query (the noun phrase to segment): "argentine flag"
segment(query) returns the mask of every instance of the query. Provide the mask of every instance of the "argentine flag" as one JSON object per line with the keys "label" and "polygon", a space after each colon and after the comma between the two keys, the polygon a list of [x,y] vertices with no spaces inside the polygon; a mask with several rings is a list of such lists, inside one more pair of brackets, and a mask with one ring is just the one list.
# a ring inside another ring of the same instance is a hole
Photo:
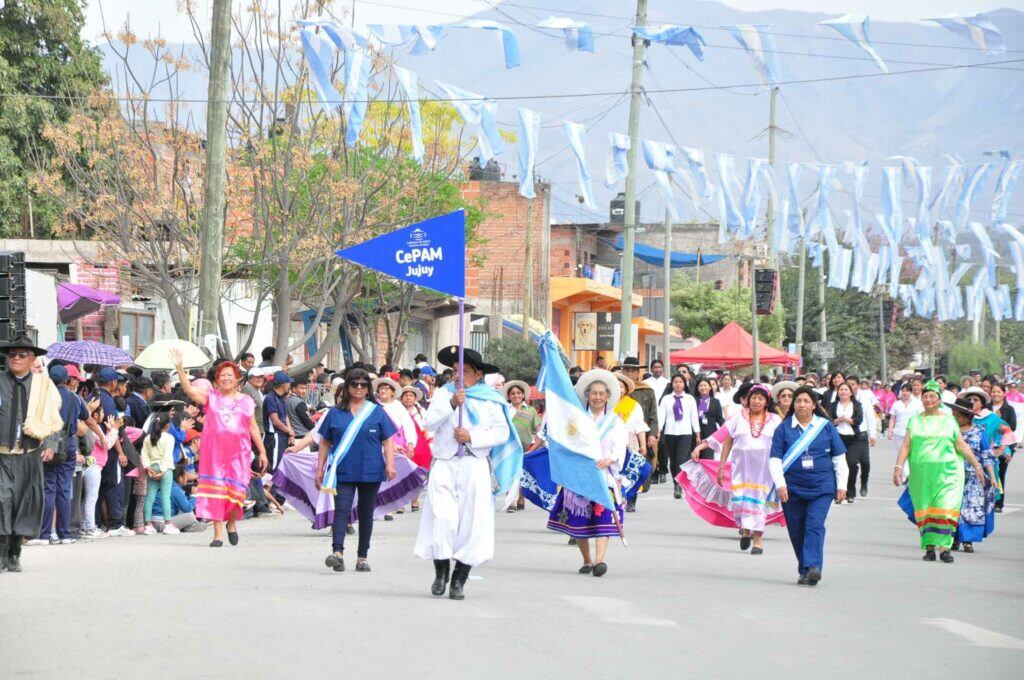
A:
{"label": "argentine flag", "polygon": [[613,509],[615,505],[604,470],[597,469],[596,462],[602,457],[600,440],[595,422],[582,406],[572,385],[562,359],[557,341],[549,330],[541,339],[539,345],[541,367],[536,387],[544,393],[546,408],[545,418],[551,478],[554,482],[591,501]]}

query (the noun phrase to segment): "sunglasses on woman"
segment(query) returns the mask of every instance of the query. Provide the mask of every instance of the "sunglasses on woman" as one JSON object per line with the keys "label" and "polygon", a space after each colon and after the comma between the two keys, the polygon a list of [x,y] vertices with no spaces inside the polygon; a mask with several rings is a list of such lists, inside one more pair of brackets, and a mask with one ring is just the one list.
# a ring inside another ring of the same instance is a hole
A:
{"label": "sunglasses on woman", "polygon": [[348,386],[354,388],[369,389],[371,385],[369,382],[355,381],[357,382],[352,382],[348,384]]}

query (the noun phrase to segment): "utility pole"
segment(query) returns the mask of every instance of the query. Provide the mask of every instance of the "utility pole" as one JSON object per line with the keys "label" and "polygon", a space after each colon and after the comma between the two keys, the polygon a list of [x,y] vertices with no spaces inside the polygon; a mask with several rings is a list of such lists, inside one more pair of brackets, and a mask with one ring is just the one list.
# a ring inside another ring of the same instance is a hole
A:
{"label": "utility pole", "polygon": [[[820,268],[818,299],[820,310],[820,342],[827,342],[827,314],[825,306],[826,294],[826,275],[824,265]],[[823,359],[823,370],[828,371],[828,359]],[[821,238],[819,236],[819,246],[821,242]]]}
{"label": "utility pole", "polygon": [[522,338],[527,341],[530,337],[530,322],[533,312],[533,259],[534,241],[531,221],[533,209],[533,199],[527,199],[526,219],[524,278],[524,300],[522,324]]}
{"label": "utility pole", "polygon": [[[767,221],[766,236],[768,247],[768,268],[777,269],[777,255],[775,247],[775,206],[769,200],[767,211]],[[776,158],[776,101],[778,93],[778,87],[773,87],[770,91],[770,100],[769,145],[769,164],[773,172]]]}
{"label": "utility pole", "polygon": [[671,375],[670,352],[671,292],[671,262],[672,240],[672,223],[669,211],[666,207],[664,227],[664,252],[663,262],[664,274],[663,297],[663,353],[662,360],[663,366],[668,368],[669,375]]}
{"label": "utility pole", "polygon": [[888,380],[887,350],[886,343],[886,322],[884,314],[884,293],[879,293],[879,322],[881,370],[880,377],[884,385]]}
{"label": "utility pole", "polygon": [[751,328],[752,344],[753,366],[754,373],[753,378],[755,383],[759,382],[761,377],[761,370],[759,358],[759,335],[756,292],[755,259],[751,256],[751,277],[750,281],[751,285],[750,304],[752,319]]}
{"label": "utility pole", "polygon": [[[802,238],[800,244],[797,299],[795,341],[798,356],[802,357],[804,325],[805,292],[806,282],[806,243]],[[781,228],[789,228],[785,226]]]}
{"label": "utility pole", "polygon": [[199,282],[199,316],[198,340],[201,345],[207,335],[219,336],[219,320],[225,211],[227,101],[231,59],[230,43],[231,23],[231,0],[214,0],[212,14],[210,61],[206,129],[206,160],[201,238]]}
{"label": "utility pole", "polygon": [[[628,125],[628,135],[630,139],[630,148],[627,152],[628,172],[625,181],[625,202],[623,232],[622,277],[622,289],[620,319],[620,354],[624,356],[632,354],[632,317],[633,267],[636,221],[637,217],[635,209],[636,193],[638,135],[641,87],[646,40],[632,33],[633,54],[630,102]],[[635,26],[646,26],[647,0],[637,0]]]}

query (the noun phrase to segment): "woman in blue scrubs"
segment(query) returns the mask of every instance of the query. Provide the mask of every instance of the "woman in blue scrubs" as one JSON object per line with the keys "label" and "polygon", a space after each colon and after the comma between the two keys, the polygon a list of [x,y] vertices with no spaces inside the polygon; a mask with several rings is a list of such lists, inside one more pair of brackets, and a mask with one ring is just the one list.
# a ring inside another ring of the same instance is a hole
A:
{"label": "woman in blue scrubs", "polygon": [[826,518],[833,500],[839,502],[845,498],[848,469],[845,457],[846,449],[836,428],[819,405],[817,393],[806,385],[795,390],[789,414],[776,429],[773,438],[770,464],[770,471],[782,503],[788,531],[798,562],[798,584],[814,586],[821,580],[822,573]]}
{"label": "woman in blue scrubs", "polygon": [[[348,372],[338,405],[331,408],[320,428],[321,438],[317,471],[317,487],[323,489],[329,456],[339,456],[341,461],[336,465],[336,480],[327,480],[328,493],[336,487],[332,537],[332,553],[325,560],[325,565],[337,572],[344,571],[344,543],[347,525],[357,491],[359,536],[356,571],[369,573],[370,569],[367,559],[373,525],[373,516],[377,494],[382,482],[395,478],[394,445],[390,438],[398,431],[385,411],[369,399],[371,381],[365,370],[356,368]],[[359,428],[350,438],[345,435],[355,422]],[[340,442],[343,452],[333,451]]]}

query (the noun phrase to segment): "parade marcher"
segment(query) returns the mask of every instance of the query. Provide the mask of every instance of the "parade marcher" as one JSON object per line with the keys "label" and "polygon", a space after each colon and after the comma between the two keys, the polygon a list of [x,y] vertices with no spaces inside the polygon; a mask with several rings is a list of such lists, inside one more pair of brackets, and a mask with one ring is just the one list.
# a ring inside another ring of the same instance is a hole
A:
{"label": "parade marcher", "polygon": [[833,500],[841,501],[845,495],[845,485],[848,475],[844,446],[837,430],[819,404],[819,396],[812,386],[805,385],[795,390],[791,413],[775,430],[772,443],[770,472],[782,504],[788,533],[798,562],[798,585],[816,586],[822,577],[826,519]]}
{"label": "parade marcher", "polygon": [[[536,435],[540,429],[542,422],[540,417],[535,408],[529,404],[530,387],[525,381],[513,380],[505,383],[502,390],[514,411],[512,421],[524,453],[534,447]],[[525,509],[525,499],[521,492],[515,506],[508,509],[509,513]]]}
{"label": "parade marcher", "polygon": [[[414,551],[419,558],[433,560],[436,574],[430,591],[436,596],[443,595],[451,577],[450,599],[464,600],[464,590],[471,568],[492,559],[494,550],[494,506],[492,494],[490,452],[496,447],[521,449],[511,419],[511,412],[501,394],[483,384],[484,375],[499,372],[496,366],[486,363],[478,352],[465,347],[462,360],[463,386],[461,390],[451,383],[436,391],[424,419],[426,429],[434,435],[433,453],[434,459],[428,478],[427,491]],[[458,371],[459,346],[448,346],[439,352],[437,361]]]}
{"label": "parade marcher", "polygon": [[1014,438],[1017,443],[1005,445],[1001,454],[997,455],[999,481],[997,499],[995,504],[996,512],[1001,512],[1004,505],[1006,491],[1005,487],[1006,471],[1018,445],[1021,440],[1018,434],[1021,429],[1021,413],[1024,408],[1019,402],[1011,401],[1010,397],[1015,393],[1009,390],[1016,388],[1014,384],[995,383],[991,389],[992,411],[998,414],[1007,425],[1009,430],[1014,432]]}
{"label": "parade marcher", "polygon": [[983,428],[975,423],[972,403],[965,400],[960,400],[948,405],[959,426],[962,436],[985,471],[985,481],[978,480],[969,468],[969,463],[965,460],[965,476],[963,496],[958,524],[952,550],[957,550],[962,546],[964,553],[974,553],[974,543],[980,542],[994,531],[994,512],[996,491],[998,484],[996,473],[997,463],[988,437]]}
{"label": "parade marcher", "polygon": [[745,551],[753,542],[752,555],[763,554],[763,534],[768,513],[772,482],[769,467],[769,460],[774,432],[781,420],[774,411],[768,387],[762,384],[755,384],[748,390],[746,417],[729,420],[726,426],[730,429],[722,445],[722,453],[717,472],[717,485],[724,486],[726,471],[726,463],[731,459],[730,481],[732,494],[730,505],[737,525],[741,531],[740,549]]}
{"label": "parade marcher", "polygon": [[[700,427],[698,440],[694,443],[694,447],[713,433],[724,423],[724,414],[721,403],[714,394],[713,388],[709,379],[702,377],[696,381],[694,396],[696,400],[698,417]],[[714,453],[709,450],[698,454],[701,458],[713,459]]]}
{"label": "parade marcher", "polygon": [[63,431],[63,423],[60,413],[62,402],[59,392],[45,371],[33,372],[32,367],[37,358],[46,354],[46,350],[38,347],[26,337],[22,337],[0,344],[0,351],[7,355],[7,369],[0,373],[0,571],[21,572],[22,568],[20,561],[23,539],[32,539],[38,535],[43,514],[44,496],[43,465],[52,460],[59,449]]}
{"label": "parade marcher", "polygon": [[[607,573],[605,558],[610,536],[618,536],[623,516],[623,504],[613,508],[606,508],[561,487],[549,515],[547,528],[575,538],[583,559],[579,573],[600,577]],[[594,420],[601,443],[601,458],[595,461],[598,468],[604,470],[609,488],[620,489],[619,475],[625,462],[627,450],[627,428],[613,410],[620,397],[619,383],[612,373],[599,369],[594,369],[583,374],[574,388],[589,417]],[[590,550],[590,539],[595,539],[594,556]],[[621,499],[621,494],[616,492],[612,498]]]}
{"label": "parade marcher", "polygon": [[61,401],[60,416],[63,423],[60,442],[53,459],[44,465],[44,500],[43,517],[39,536],[40,542],[67,544],[75,543],[72,533],[72,515],[73,483],[78,457],[78,437],[87,431],[86,422],[89,416],[86,404],[66,386],[70,372],[63,366],[51,365],[49,375],[57,389]]}
{"label": "parade marcher", "polygon": [[[402,388],[399,397],[400,401],[407,411],[414,425],[416,433],[416,443],[413,455],[411,459],[421,470],[429,470],[433,458],[432,449],[432,437],[425,427],[424,423],[425,409],[421,404],[423,397],[422,393],[418,387],[410,385]],[[411,502],[411,512],[419,512],[419,499],[418,494]]]}
{"label": "parade marcher", "polygon": [[[1003,409],[997,408],[993,405],[991,394],[998,387],[1001,398],[1004,394],[1002,384],[995,381],[983,381],[983,385],[988,382],[988,389],[981,387],[973,387],[962,391],[959,396],[971,404],[974,411],[974,422],[985,431],[995,459],[1002,459],[1006,454],[1007,445],[1003,441],[1004,437],[1012,441],[1013,437],[1013,428],[1002,416],[1002,410],[1009,411],[1008,416],[1014,420],[1013,425],[1016,425],[1013,409],[1001,399],[1000,407],[1007,407]],[[996,489],[996,500],[1002,500],[1003,496],[1001,486]]]}
{"label": "parade marcher", "polygon": [[969,462],[980,482],[984,485],[984,474],[980,464],[963,438],[955,418],[941,410],[941,387],[933,380],[925,385],[922,394],[923,412],[910,418],[907,434],[899,453],[893,476],[894,485],[899,486],[903,480],[903,463],[909,461],[910,473],[907,481],[925,561],[936,561],[936,547],[940,550],[939,558],[946,563],[954,562],[951,550],[958,523],[963,496],[964,465],[960,457]]}
{"label": "parade marcher", "polygon": [[332,534],[332,552],[325,560],[326,566],[337,572],[344,571],[344,543],[348,520],[358,491],[359,537],[356,572],[370,572],[367,560],[373,527],[376,498],[382,482],[395,478],[395,445],[391,438],[399,431],[384,409],[377,406],[370,398],[371,381],[367,373],[360,368],[348,372],[342,395],[337,405],[330,409],[319,429],[320,438],[316,482],[327,493],[336,494]]}
{"label": "parade marcher", "polygon": [[700,420],[697,402],[688,391],[685,376],[677,373],[671,380],[671,391],[660,399],[658,417],[661,424],[660,455],[668,466],[674,486],[674,496],[677,500],[682,497],[682,492],[676,480],[681,465],[689,459],[692,448],[700,441]]}
{"label": "parade marcher", "polygon": [[715,396],[719,401],[724,411],[723,415],[727,420],[731,415],[738,410],[736,406],[737,403],[734,398],[738,388],[734,387],[734,380],[732,375],[728,373],[724,373],[719,382],[720,388],[716,390]]}
{"label": "parade marcher", "polygon": [[268,457],[270,473],[276,470],[277,465],[286,448],[294,442],[295,436],[287,414],[286,399],[294,380],[286,371],[275,371],[269,381],[269,388],[263,400],[263,447]]}
{"label": "parade marcher", "polygon": [[783,419],[787,417],[790,411],[794,392],[800,386],[797,382],[788,380],[782,380],[771,386],[771,394],[775,407],[776,414]]}
{"label": "parade marcher", "polygon": [[[642,407],[630,396],[635,387],[633,381],[620,373],[616,371],[615,376],[620,384],[620,397],[613,409],[625,425],[627,433],[627,447],[630,451],[635,452],[650,460],[647,454],[647,439],[646,435],[649,429],[645,420]],[[626,512],[636,512],[637,493],[627,497]],[[652,468],[650,476],[656,475],[656,471]],[[647,480],[644,481],[644,489],[648,487]]]}
{"label": "parade marcher", "polygon": [[862,426],[866,416],[860,403],[855,399],[850,384],[839,383],[835,391],[836,401],[826,405],[834,425],[839,433],[846,448],[846,457],[849,475],[846,485],[846,503],[853,503],[856,493],[857,472],[859,467],[861,472],[861,495],[866,495],[868,475],[870,468],[868,442],[868,436]]}
{"label": "parade marcher", "polygon": [[181,388],[192,402],[205,409],[204,425],[200,444],[198,485],[195,494],[197,501],[196,514],[198,518],[213,521],[214,535],[209,547],[223,547],[223,530],[226,521],[229,544],[237,545],[239,541],[236,524],[243,512],[251,475],[252,447],[255,442],[258,453],[257,466],[260,473],[265,472],[269,464],[265,448],[255,421],[255,406],[254,401],[239,390],[242,376],[237,366],[231,362],[224,362],[217,368],[215,383],[209,387],[191,384],[182,364],[183,357],[179,350],[171,349],[171,358],[175,365]]}
{"label": "parade marcher", "polygon": [[[415,454],[415,449],[417,442],[417,433],[416,428],[408,411],[398,398],[399,391],[401,387],[400,383],[390,377],[381,377],[372,380],[372,393],[376,395],[378,404],[391,420],[397,431],[391,442],[397,455],[401,455],[411,459]],[[386,521],[393,521],[394,517],[389,513],[382,518]],[[396,513],[403,514],[404,508],[398,508]]]}
{"label": "parade marcher", "polygon": [[838,387],[847,382],[845,374],[841,371],[835,371],[827,376],[826,386],[828,386],[822,394],[821,404],[827,413],[831,412],[833,404],[839,399],[838,392]]}
{"label": "parade marcher", "polygon": [[895,401],[889,411],[890,423],[888,430],[888,439],[894,442],[895,448],[899,451],[906,435],[906,431],[910,418],[919,413],[923,412],[923,406],[920,401],[913,398],[912,389],[909,383],[904,383],[899,390],[899,399]]}
{"label": "parade marcher", "polygon": [[[664,363],[659,359],[654,359],[649,364],[650,377],[644,381],[652,388],[656,398],[659,400],[669,392],[670,378],[664,375]],[[683,376],[688,389],[689,383],[688,376]],[[664,422],[659,420],[659,428],[664,428]]]}
{"label": "parade marcher", "polygon": [[646,449],[646,455],[652,463],[651,483],[659,483],[667,481],[668,465],[666,460],[659,457],[658,444],[658,435],[659,431],[657,410],[657,398],[652,387],[641,380],[640,371],[641,365],[636,357],[626,357],[621,364],[622,373],[634,383],[634,388],[629,396],[640,405],[645,423],[649,429],[647,434]]}

